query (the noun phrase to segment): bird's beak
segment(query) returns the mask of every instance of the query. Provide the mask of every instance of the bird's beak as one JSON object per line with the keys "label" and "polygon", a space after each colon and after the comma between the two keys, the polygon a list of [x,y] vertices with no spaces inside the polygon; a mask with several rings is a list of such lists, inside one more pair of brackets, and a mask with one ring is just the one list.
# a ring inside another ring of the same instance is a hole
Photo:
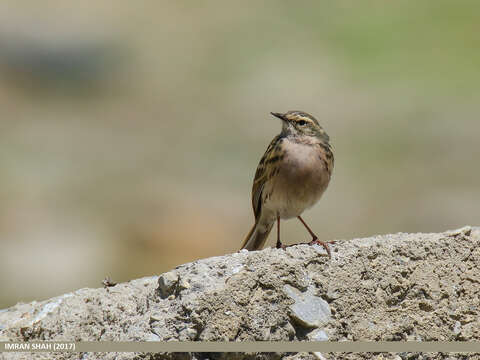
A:
{"label": "bird's beak", "polygon": [[271,112],[272,115],[284,121],[288,121],[287,120],[284,115],[284,114],[281,113]]}

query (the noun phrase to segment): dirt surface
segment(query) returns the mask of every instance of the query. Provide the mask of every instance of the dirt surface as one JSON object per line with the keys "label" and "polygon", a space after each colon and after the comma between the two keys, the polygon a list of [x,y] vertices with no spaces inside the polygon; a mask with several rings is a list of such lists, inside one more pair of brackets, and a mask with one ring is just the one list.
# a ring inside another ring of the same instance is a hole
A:
{"label": "dirt surface", "polygon": [[[0,311],[0,341],[66,340],[71,341],[208,341],[282,340],[329,341],[354,340],[383,341],[480,341],[480,228],[466,227],[445,233],[384,235],[367,238],[337,241],[332,247],[332,259],[328,258],[322,247],[301,245],[281,250],[274,249],[252,252],[243,251],[225,256],[205,259],[183,265],[167,273],[99,289],[82,289],[45,301],[22,304]],[[112,354],[87,353],[83,354],[56,353],[48,356],[55,359],[125,359],[202,358],[329,359],[419,359],[480,358],[476,355],[454,354],[307,354],[204,354]],[[46,354],[1,353],[1,359],[44,358]]]}

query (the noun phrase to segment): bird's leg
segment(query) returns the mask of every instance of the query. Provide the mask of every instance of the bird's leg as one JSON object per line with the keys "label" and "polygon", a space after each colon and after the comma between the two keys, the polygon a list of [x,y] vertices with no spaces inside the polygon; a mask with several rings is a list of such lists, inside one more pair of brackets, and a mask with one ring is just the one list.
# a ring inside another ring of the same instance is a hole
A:
{"label": "bird's leg", "polygon": [[323,246],[327,252],[329,257],[331,257],[331,253],[328,244],[318,239],[318,238],[309,227],[301,217],[302,216],[298,216],[299,221],[300,220],[307,230],[312,237],[312,241],[309,242],[309,245],[312,245],[317,244]]}
{"label": "bird's leg", "polygon": [[300,220],[307,230],[312,237],[312,241],[318,240],[318,238],[309,227],[306,223],[301,217],[302,216],[298,216],[299,221]]}
{"label": "bird's leg", "polygon": [[281,244],[280,238],[280,218],[281,217],[277,216],[277,239],[276,248],[283,248],[284,250],[285,246]]}

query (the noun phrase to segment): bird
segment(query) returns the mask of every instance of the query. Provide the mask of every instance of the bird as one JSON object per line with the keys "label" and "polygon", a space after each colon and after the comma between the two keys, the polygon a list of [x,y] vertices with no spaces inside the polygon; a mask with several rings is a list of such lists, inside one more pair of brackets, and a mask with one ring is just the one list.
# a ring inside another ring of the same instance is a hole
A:
{"label": "bird", "polygon": [[301,216],[304,211],[316,204],[327,188],[331,178],[334,165],[334,158],[329,136],[314,116],[302,111],[292,110],[285,113],[270,112],[273,116],[280,119],[282,123],[281,133],[272,140],[257,167],[252,186],[252,205],[255,218],[255,222],[245,239],[241,248],[251,251],[262,249],[275,221],[277,225],[277,248],[285,248],[280,239],[280,220],[290,219],[296,217],[305,227],[312,239],[308,244],[316,244],[324,247],[329,257],[332,257],[327,243],[320,241]]}

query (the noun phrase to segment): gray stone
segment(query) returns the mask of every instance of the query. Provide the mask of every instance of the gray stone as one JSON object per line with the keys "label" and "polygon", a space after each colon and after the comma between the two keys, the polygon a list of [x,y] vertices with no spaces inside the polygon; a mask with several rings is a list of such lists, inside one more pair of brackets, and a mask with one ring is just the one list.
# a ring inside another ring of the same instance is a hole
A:
{"label": "gray stone", "polygon": [[323,329],[316,329],[312,331],[307,335],[307,336],[309,340],[314,341],[327,341],[329,340],[328,336]]}
{"label": "gray stone", "polygon": [[163,298],[168,297],[174,292],[176,287],[179,280],[178,274],[174,271],[170,271],[170,272],[165,273],[159,277],[158,282],[158,289],[160,293],[160,294]]}
{"label": "gray stone", "polygon": [[453,332],[456,336],[457,335],[461,333],[461,323],[458,321],[456,321],[454,325]]}
{"label": "gray stone", "polygon": [[313,295],[313,290],[310,286],[306,292],[302,292],[288,284],[284,286],[285,293],[295,302],[290,307],[292,317],[303,326],[308,327],[317,327],[321,326],[329,321],[331,317],[331,311],[327,302],[318,296]]}

